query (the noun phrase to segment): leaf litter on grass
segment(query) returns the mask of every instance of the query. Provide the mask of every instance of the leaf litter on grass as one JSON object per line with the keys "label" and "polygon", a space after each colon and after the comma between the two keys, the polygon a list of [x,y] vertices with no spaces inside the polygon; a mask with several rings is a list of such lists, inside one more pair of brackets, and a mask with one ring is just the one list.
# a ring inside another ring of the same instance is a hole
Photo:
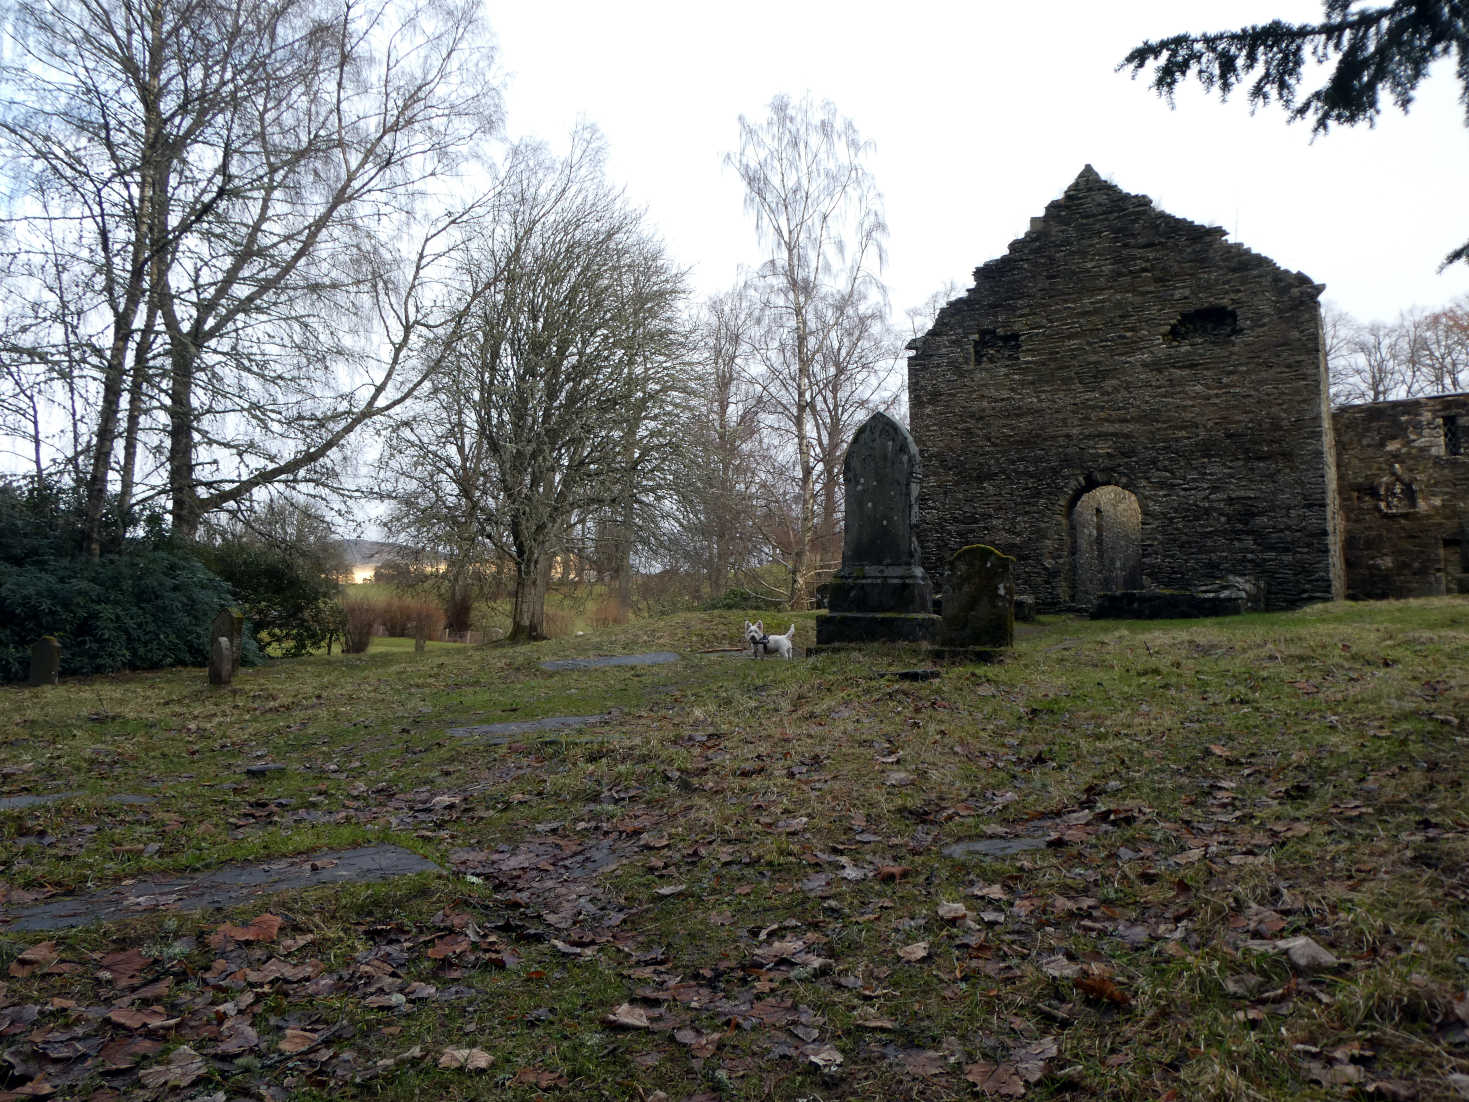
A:
{"label": "leaf litter on grass", "polygon": [[[360,769],[314,771],[293,807],[253,807],[285,838],[338,816],[419,844],[456,875],[402,896],[389,884],[300,909],[287,898],[226,920],[157,919],[97,936],[79,932],[8,947],[0,1019],[6,1089],[115,1092],[314,1091],[334,1097],[450,1093],[455,1077],[491,1075],[507,1091],[625,1098],[632,1091],[748,1097],[1022,1097],[1032,1093],[1161,1098],[1294,1097],[1353,1090],[1375,1097],[1447,1097],[1466,1068],[1465,973],[1450,933],[1466,916],[1463,727],[1464,669],[1469,652],[1460,605],[1424,602],[1385,625],[1355,608],[1196,627],[1132,628],[1066,623],[1064,650],[1043,631],[1000,667],[951,670],[941,682],[882,684],[883,656],[687,668],[675,697],[625,712],[606,746],[505,746],[469,760],[438,731],[403,730],[398,754],[361,751],[360,727],[317,727],[317,761],[364,759]],[[949,856],[944,849],[967,840],[1027,841],[1019,850]],[[182,833],[210,825],[220,800],[174,810]],[[42,887],[25,862],[0,872],[20,892]],[[105,865],[88,834],[75,834],[76,856]],[[393,694],[392,666],[381,662],[373,675]],[[912,782],[886,784],[897,760]],[[219,780],[198,764],[192,784]]]}

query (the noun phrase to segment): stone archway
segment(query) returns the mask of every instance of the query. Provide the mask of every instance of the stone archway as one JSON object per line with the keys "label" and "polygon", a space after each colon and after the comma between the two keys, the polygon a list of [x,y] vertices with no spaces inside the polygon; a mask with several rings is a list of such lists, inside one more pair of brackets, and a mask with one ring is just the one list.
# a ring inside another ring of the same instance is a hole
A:
{"label": "stone archway", "polygon": [[1141,528],[1141,507],[1135,495],[1117,484],[1097,485],[1078,494],[1068,514],[1072,604],[1086,608],[1091,607],[1102,593],[1143,588]]}

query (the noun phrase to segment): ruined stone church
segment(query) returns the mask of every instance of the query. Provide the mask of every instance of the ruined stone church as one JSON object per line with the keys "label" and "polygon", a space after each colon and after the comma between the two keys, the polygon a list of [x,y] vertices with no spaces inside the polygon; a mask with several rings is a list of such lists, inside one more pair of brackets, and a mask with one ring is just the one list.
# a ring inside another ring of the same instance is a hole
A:
{"label": "ruined stone church", "polygon": [[926,571],[940,580],[948,556],[967,544],[988,543],[1016,557],[1016,586],[1042,609],[1088,608],[1103,592],[1133,589],[1197,589],[1227,578],[1246,578],[1264,607],[1285,608],[1345,596],[1375,597],[1453,591],[1467,570],[1464,529],[1469,520],[1469,458],[1463,456],[1460,423],[1469,430],[1469,394],[1332,411],[1328,399],[1318,284],[1224,238],[1226,232],[1160,212],[1146,196],[1126,193],[1088,167],[1003,256],[976,269],[974,287],[942,309],[929,332],[909,345],[910,420],[923,462],[918,524]]}

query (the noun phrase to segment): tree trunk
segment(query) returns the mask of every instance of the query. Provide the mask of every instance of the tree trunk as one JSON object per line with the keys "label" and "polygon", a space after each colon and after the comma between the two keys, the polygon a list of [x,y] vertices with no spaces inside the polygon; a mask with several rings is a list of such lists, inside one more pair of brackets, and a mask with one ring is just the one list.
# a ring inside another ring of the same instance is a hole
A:
{"label": "tree trunk", "polygon": [[132,376],[129,382],[127,411],[123,439],[123,451],[118,499],[118,513],[121,523],[128,525],[134,488],[140,426],[145,398],[144,387],[148,371],[148,359],[151,354],[153,333],[157,318],[156,304],[149,302],[143,326],[136,343]]}
{"label": "tree trunk", "polygon": [[550,559],[545,556],[538,554],[521,559],[517,564],[512,612],[512,625],[509,642],[533,642],[545,639],[545,605],[549,584]]}
{"label": "tree trunk", "polygon": [[171,357],[170,401],[168,411],[169,427],[168,477],[171,502],[171,523],[174,536],[188,542],[196,539],[200,515],[200,505],[194,478],[194,436],[193,385],[195,360],[175,343]]}
{"label": "tree trunk", "polygon": [[472,615],[472,597],[466,571],[461,568],[455,568],[451,575],[448,595],[445,606],[446,626],[451,633],[464,635],[470,630]]}
{"label": "tree trunk", "polygon": [[812,366],[804,306],[795,312],[796,334],[797,381],[794,424],[800,471],[800,502],[794,553],[792,558],[789,603],[792,610],[804,610],[808,604],[807,585],[810,569],[810,552],[815,519],[815,490],[814,467],[808,441]]}

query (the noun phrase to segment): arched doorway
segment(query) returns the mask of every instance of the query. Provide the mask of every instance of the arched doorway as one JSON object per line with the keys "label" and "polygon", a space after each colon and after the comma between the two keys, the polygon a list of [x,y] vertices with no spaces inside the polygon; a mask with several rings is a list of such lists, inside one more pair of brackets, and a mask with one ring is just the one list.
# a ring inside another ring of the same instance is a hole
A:
{"label": "arched doorway", "polygon": [[1073,604],[1090,608],[1102,593],[1143,587],[1141,540],[1141,508],[1135,495],[1119,486],[1108,484],[1091,489],[1076,498],[1069,515],[1072,589]]}

